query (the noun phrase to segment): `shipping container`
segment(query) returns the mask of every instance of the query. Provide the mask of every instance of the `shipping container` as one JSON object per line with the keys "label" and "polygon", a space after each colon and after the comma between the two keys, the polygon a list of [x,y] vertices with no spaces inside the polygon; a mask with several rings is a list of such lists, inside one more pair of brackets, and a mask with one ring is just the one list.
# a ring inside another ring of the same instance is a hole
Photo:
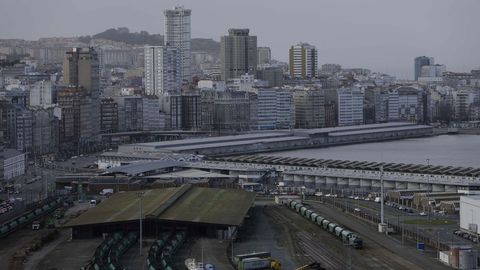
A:
{"label": "shipping container", "polygon": [[440,261],[442,261],[444,263],[448,265],[450,265],[449,257],[449,253],[446,251],[439,251],[439,257]]}

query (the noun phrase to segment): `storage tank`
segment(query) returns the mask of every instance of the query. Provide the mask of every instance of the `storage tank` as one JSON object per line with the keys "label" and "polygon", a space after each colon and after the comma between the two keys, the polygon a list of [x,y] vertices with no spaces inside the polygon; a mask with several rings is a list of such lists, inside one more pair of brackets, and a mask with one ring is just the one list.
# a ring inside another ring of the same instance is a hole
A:
{"label": "storage tank", "polygon": [[459,269],[477,269],[476,266],[476,260],[477,262],[476,254],[470,250],[459,250],[459,254],[458,261],[459,261],[458,266]]}
{"label": "storage tank", "polygon": [[342,239],[343,241],[347,241],[350,236],[352,233],[351,231],[347,230],[343,230],[341,233]]}
{"label": "storage tank", "polygon": [[317,216],[316,220],[314,221],[317,225],[321,226],[322,225],[322,221],[326,218],[320,217],[322,216]]}
{"label": "storage tank", "polygon": [[340,236],[342,231],[345,230],[341,227],[339,226],[335,228],[335,234],[336,236]]}
{"label": "storage tank", "polygon": [[338,225],[334,223],[330,223],[329,225],[328,223],[328,231],[332,233],[334,233],[335,226],[336,228]]}
{"label": "storage tank", "polygon": [[310,215],[314,212],[311,210],[306,210],[304,214],[304,218],[305,216],[308,220],[310,217]]}
{"label": "storage tank", "polygon": [[325,229],[327,229],[327,227],[330,222],[331,221],[329,221],[326,219],[325,218],[322,222],[322,227]]}

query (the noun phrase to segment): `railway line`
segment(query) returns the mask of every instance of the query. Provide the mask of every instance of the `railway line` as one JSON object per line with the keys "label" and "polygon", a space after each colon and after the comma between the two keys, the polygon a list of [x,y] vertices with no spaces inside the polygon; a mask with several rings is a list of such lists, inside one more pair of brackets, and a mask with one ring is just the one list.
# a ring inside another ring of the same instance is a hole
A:
{"label": "railway line", "polygon": [[302,218],[298,216],[301,221],[299,222],[291,220],[297,217],[289,215],[290,213],[285,213],[285,209],[280,209],[276,207],[271,207],[267,213],[274,221],[285,226],[286,232],[291,232],[289,241],[293,252],[296,256],[297,261],[300,265],[304,265],[314,261],[318,262],[326,269],[345,269],[346,265],[342,258],[332,250],[329,246],[325,245],[315,234],[316,230],[310,230],[304,226]]}
{"label": "railway line", "polygon": [[404,246],[399,242],[389,237],[380,234],[371,227],[367,225],[350,215],[333,208],[328,207],[320,203],[313,202],[309,202],[311,208],[316,210],[326,217],[335,219],[339,223],[344,225],[359,233],[364,238],[365,244],[364,249],[359,251],[360,258],[368,267],[368,269],[428,269],[433,267],[436,269],[450,269],[433,258],[408,247]]}

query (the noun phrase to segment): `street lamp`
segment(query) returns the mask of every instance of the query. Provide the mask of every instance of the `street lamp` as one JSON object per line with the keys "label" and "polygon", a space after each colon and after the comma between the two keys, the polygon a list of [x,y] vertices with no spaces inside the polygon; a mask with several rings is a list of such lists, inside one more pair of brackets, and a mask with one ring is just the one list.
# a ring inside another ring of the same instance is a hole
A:
{"label": "street lamp", "polygon": [[142,243],[143,239],[142,230],[142,198],[144,194],[144,192],[138,192],[137,194],[139,198],[139,234],[139,240],[140,256],[142,256]]}
{"label": "street lamp", "polygon": [[[431,174],[427,173],[427,191],[426,195],[428,207],[428,222],[430,225],[430,218],[431,220],[430,214],[431,210],[429,198],[430,188],[430,175]],[[427,165],[427,169],[429,169],[430,164],[430,160],[428,157],[426,160]],[[432,192],[433,190],[433,185],[432,187]]]}

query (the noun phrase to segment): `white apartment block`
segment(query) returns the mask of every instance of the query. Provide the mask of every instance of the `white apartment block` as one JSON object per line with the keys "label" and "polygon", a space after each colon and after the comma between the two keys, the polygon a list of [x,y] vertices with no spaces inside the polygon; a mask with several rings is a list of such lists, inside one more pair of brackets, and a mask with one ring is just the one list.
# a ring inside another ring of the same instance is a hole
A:
{"label": "white apartment block", "polygon": [[154,95],[158,96],[165,93],[179,90],[181,86],[181,76],[180,72],[181,68],[178,48],[171,46],[146,46],[144,55],[145,57],[144,65],[145,81],[145,91],[146,95]]}
{"label": "white apartment block", "polygon": [[3,166],[4,180],[9,180],[13,178],[24,174],[25,172],[25,153],[23,153],[14,149],[5,149],[3,154],[4,158],[2,166]]}
{"label": "white apartment block", "polygon": [[257,96],[257,129],[261,130],[282,129],[287,129],[294,128],[295,122],[295,110],[292,92],[287,89],[259,89]]}
{"label": "white apartment block", "polygon": [[337,91],[338,107],[338,126],[344,126],[359,125],[363,124],[363,107],[364,97],[362,92],[360,88],[356,87],[350,87],[348,88],[342,88]]}
{"label": "white apartment block", "polygon": [[35,106],[46,107],[52,105],[52,83],[49,81],[39,81],[34,84],[30,91],[30,106]]}
{"label": "white apartment block", "polygon": [[305,43],[301,43],[291,47],[289,51],[289,61],[290,75],[294,78],[310,78],[315,77],[318,67],[318,52],[315,46]]}

